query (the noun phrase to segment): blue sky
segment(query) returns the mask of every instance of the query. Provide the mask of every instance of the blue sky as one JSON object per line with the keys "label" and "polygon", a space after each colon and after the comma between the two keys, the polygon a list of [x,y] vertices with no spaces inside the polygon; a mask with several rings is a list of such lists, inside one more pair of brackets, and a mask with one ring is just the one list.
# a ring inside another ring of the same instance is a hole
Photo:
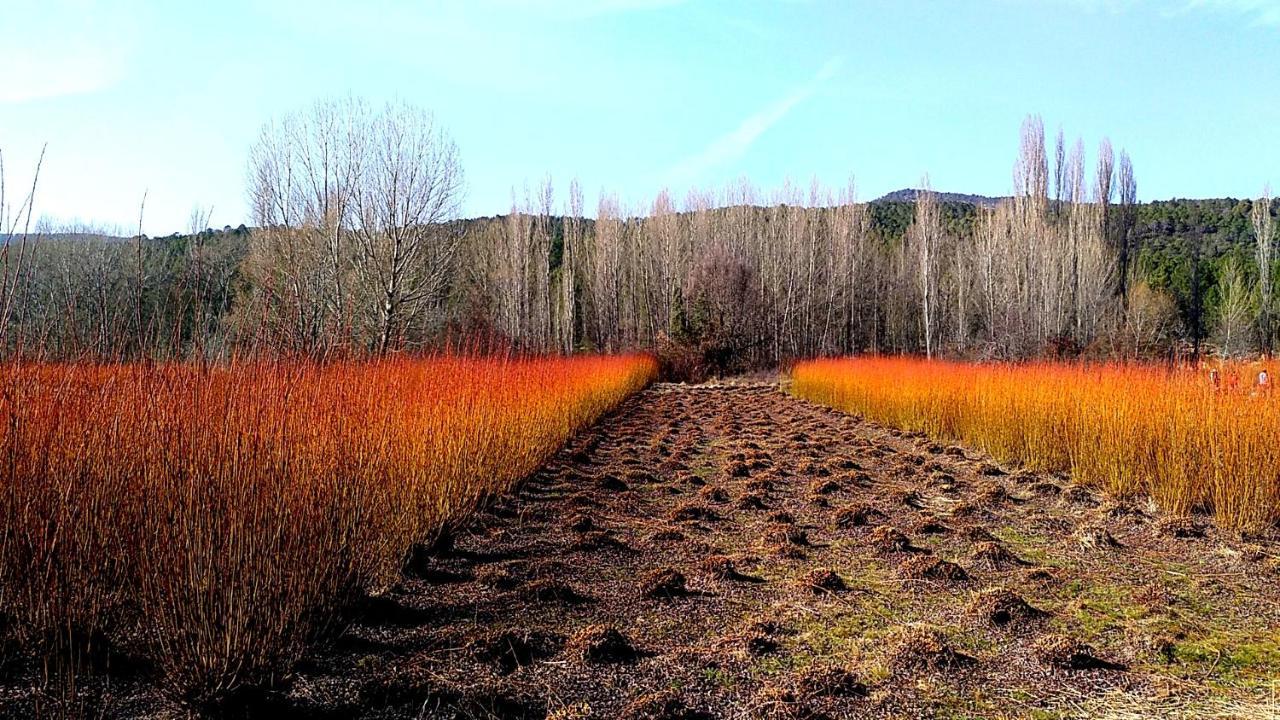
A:
{"label": "blue sky", "polygon": [[216,3],[56,0],[0,0],[0,134],[11,194],[28,176],[41,144],[49,143],[36,207],[48,217],[132,229],[144,191],[148,196],[143,229],[154,235],[185,229],[193,206],[212,207],[212,225],[247,223],[245,185],[247,152],[264,121],[322,98],[358,95],[374,102],[395,98],[430,108],[458,143],[467,176],[466,215],[495,214],[509,208],[513,189],[551,175],[563,199],[570,178],[579,177],[591,208],[603,187],[637,210],[664,186],[681,199],[690,187],[719,188],[743,176],[767,190],[791,179],[842,187],[852,174],[864,199],[917,183],[926,171],[937,189],[996,194],[1008,193],[1020,122],[1027,113],[1041,113],[1051,136],[1060,125],[1093,149],[1104,135],[1133,155],[1141,198],[1253,195],[1280,176],[1280,0],[973,0],[821,2],[814,0],[455,0],[340,2],[329,0],[224,0]]}

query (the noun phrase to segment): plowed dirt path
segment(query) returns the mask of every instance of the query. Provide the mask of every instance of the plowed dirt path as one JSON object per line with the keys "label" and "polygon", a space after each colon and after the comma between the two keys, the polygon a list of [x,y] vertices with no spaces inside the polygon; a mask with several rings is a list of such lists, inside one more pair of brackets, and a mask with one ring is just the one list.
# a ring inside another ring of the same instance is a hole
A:
{"label": "plowed dirt path", "polygon": [[1112,502],[1058,478],[1004,470],[971,450],[943,446],[794,399],[771,386],[658,386],[639,395],[548,463],[513,497],[503,499],[458,537],[455,548],[418,558],[406,581],[304,669],[286,699],[295,711],[376,717],[888,717],[1257,716],[1270,712],[1280,657],[1275,541],[1232,537],[1199,522],[1161,520],[1144,506]]}

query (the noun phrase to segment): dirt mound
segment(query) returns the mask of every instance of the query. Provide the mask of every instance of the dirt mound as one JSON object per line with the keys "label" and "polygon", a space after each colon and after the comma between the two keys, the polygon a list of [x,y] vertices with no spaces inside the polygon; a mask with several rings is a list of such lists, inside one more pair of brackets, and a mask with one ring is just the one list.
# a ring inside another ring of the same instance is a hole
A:
{"label": "dirt mound", "polygon": [[894,671],[931,670],[954,670],[972,666],[977,663],[975,659],[954,649],[945,635],[940,629],[926,625],[912,624],[898,629],[891,638],[888,662],[889,667]]}
{"label": "dirt mound", "polygon": [[594,520],[589,514],[579,513],[570,517],[565,527],[572,532],[583,533],[596,529],[597,526]]}
{"label": "dirt mound", "polygon": [[1032,494],[1042,497],[1055,497],[1062,494],[1063,490],[1061,486],[1055,483],[1048,481],[1040,481],[1031,484],[1028,489]]}
{"label": "dirt mound", "polygon": [[775,524],[779,524],[790,525],[796,522],[795,518],[791,513],[784,510],[778,510],[770,513],[767,517],[768,521]]}
{"label": "dirt mound", "polygon": [[807,532],[793,526],[776,524],[767,529],[764,534],[764,543],[769,546],[795,546],[804,547],[810,545]]}
{"label": "dirt mound", "polygon": [[686,535],[678,530],[668,528],[654,531],[647,536],[647,541],[652,544],[657,545],[670,545],[682,542],[686,539]]}
{"label": "dirt mound", "polygon": [[610,532],[606,530],[592,530],[579,534],[577,542],[573,544],[574,549],[582,551],[611,550],[630,550],[629,546]]}
{"label": "dirt mound", "polygon": [[1023,582],[1043,586],[1057,584],[1061,579],[1060,572],[1057,568],[1045,567],[1034,567],[1026,570],[1022,575]]}
{"label": "dirt mound", "polygon": [[886,519],[886,515],[878,509],[872,506],[864,504],[859,504],[840,509],[835,516],[835,523],[837,527],[847,529],[879,524]]}
{"label": "dirt mound", "polygon": [[908,537],[900,531],[890,525],[882,525],[875,528],[869,535],[869,543],[876,549],[882,552],[904,552],[911,551],[913,547]]}
{"label": "dirt mound", "polygon": [[629,662],[638,658],[640,654],[628,638],[615,628],[599,624],[594,624],[583,628],[569,640],[565,648],[577,658],[586,663],[610,663]]}
{"label": "dirt mound", "polygon": [[1125,670],[1123,665],[1099,658],[1096,652],[1090,645],[1065,635],[1054,633],[1043,636],[1033,644],[1033,651],[1037,659],[1046,665],[1056,669],[1073,671],[1086,670]]}
{"label": "dirt mound", "polygon": [[835,698],[866,698],[869,692],[868,687],[857,674],[846,669],[831,667],[827,668],[812,668],[797,678],[796,689],[799,695],[803,697],[824,699]]}
{"label": "dirt mound", "polygon": [[724,581],[738,581],[761,582],[760,578],[744,574],[738,570],[737,565],[733,559],[723,555],[712,555],[702,560],[701,569],[711,578]]}
{"label": "dirt mound", "polygon": [[668,690],[656,693],[642,695],[633,699],[623,708],[618,716],[619,720],[701,720],[708,716],[689,707],[683,699],[674,691]]}
{"label": "dirt mound", "polygon": [[1120,543],[1113,537],[1107,528],[1101,525],[1094,524],[1081,527],[1074,533],[1074,539],[1082,550],[1089,551],[1095,551],[1115,549],[1122,547]]}
{"label": "dirt mound", "polygon": [[580,593],[567,583],[555,579],[545,578],[531,582],[522,589],[521,594],[531,601],[543,603],[556,603],[570,605],[580,604],[590,602],[591,598]]}
{"label": "dirt mound", "polygon": [[933,535],[942,535],[950,532],[950,528],[932,516],[924,515],[917,519],[908,529],[914,534]]}
{"label": "dirt mound", "polygon": [[784,684],[773,684],[765,685],[758,694],[753,704],[756,717],[772,720],[821,720],[827,716],[819,714],[792,688]]}
{"label": "dirt mound", "polygon": [[835,572],[827,568],[816,568],[807,574],[804,583],[811,591],[817,594],[839,592],[849,589],[844,580]]}
{"label": "dirt mound", "polygon": [[963,539],[977,543],[997,540],[990,532],[981,526],[974,525],[968,526],[962,528],[959,534]]}
{"label": "dirt mound", "polygon": [[890,496],[895,503],[915,509],[922,509],[925,507],[923,499],[919,493],[913,490],[904,490],[900,489],[893,492]]}
{"label": "dirt mound", "polygon": [[987,507],[999,507],[1008,503],[1011,499],[1007,489],[1003,485],[996,483],[982,485],[976,496],[976,502]]}
{"label": "dirt mound", "polygon": [[713,485],[707,485],[700,490],[698,494],[703,499],[709,502],[718,503],[723,503],[728,502],[729,497],[723,488]]}
{"label": "dirt mound", "polygon": [[672,568],[660,568],[651,571],[639,580],[639,586],[642,595],[649,598],[664,599],[683,596],[688,594],[685,576]]}
{"label": "dirt mound", "polygon": [[842,487],[839,483],[833,480],[826,480],[824,481],[816,481],[811,484],[810,489],[811,494],[821,496],[831,495],[841,491]]}
{"label": "dirt mound", "polygon": [[1091,508],[1099,506],[1101,502],[1095,493],[1088,489],[1079,485],[1071,485],[1063,494],[1063,499],[1069,503],[1078,507]]}
{"label": "dirt mound", "polygon": [[761,633],[750,633],[745,635],[726,638],[723,642],[725,646],[739,648],[748,655],[752,657],[760,657],[778,653],[781,649],[781,644],[775,637]]}
{"label": "dirt mound", "polygon": [[1007,570],[1025,566],[1027,563],[999,542],[992,540],[977,543],[973,552],[970,557],[970,562],[973,567],[989,570]]}
{"label": "dirt mound", "polygon": [[757,477],[745,484],[745,489],[750,492],[767,493],[774,490],[774,483],[772,479],[763,477]]}
{"label": "dirt mound", "polygon": [[767,509],[763,495],[757,492],[748,492],[741,495],[736,503],[737,508],[743,510],[762,510]]}
{"label": "dirt mound", "polygon": [[996,587],[976,592],[966,608],[967,613],[993,625],[1003,627],[1040,619],[1046,617],[1047,613],[1030,605],[1021,597],[1006,588]]}
{"label": "dirt mound", "polygon": [[491,565],[480,568],[475,576],[478,581],[486,585],[503,590],[512,590],[525,582],[524,572],[517,571],[517,567],[507,564]]}
{"label": "dirt mound", "polygon": [[527,630],[517,630],[509,629],[494,632],[484,635],[472,641],[469,647],[470,655],[477,660],[494,665],[500,674],[509,674],[519,667],[531,664],[535,660],[551,657],[559,653],[564,646],[564,637]]}
{"label": "dirt mound", "polygon": [[594,486],[601,490],[609,492],[619,492],[629,490],[628,484],[614,475],[610,474],[606,474],[597,478]]}
{"label": "dirt mound", "polygon": [[969,582],[971,578],[960,566],[932,555],[917,555],[902,562],[899,566],[897,571],[900,576],[907,579],[928,581],[944,584],[964,584]]}
{"label": "dirt mound", "polygon": [[681,521],[714,521],[719,520],[718,514],[713,510],[703,505],[696,503],[690,502],[677,506],[670,514],[671,519]]}
{"label": "dirt mound", "polygon": [[1203,538],[1207,531],[1207,526],[1191,517],[1181,516],[1168,516],[1159,519],[1151,526],[1155,533],[1163,537],[1178,539],[1186,539]]}

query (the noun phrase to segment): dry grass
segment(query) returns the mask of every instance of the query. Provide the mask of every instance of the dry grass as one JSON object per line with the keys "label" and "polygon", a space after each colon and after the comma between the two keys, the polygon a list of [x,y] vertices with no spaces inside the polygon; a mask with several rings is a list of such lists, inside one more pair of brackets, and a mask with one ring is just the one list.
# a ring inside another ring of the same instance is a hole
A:
{"label": "dry grass", "polygon": [[177,364],[0,365],[0,606],[21,645],[67,670],[122,654],[145,659],[180,696],[196,702],[215,700],[242,683],[262,683],[287,670],[309,640],[332,626],[352,600],[392,584],[410,550],[530,472],[573,433],[652,380],[657,367],[648,357],[509,360],[443,358],[331,364],[258,362],[206,368]]}
{"label": "dry grass", "polygon": [[871,357],[809,361],[794,367],[792,392],[800,397],[862,415],[877,422],[969,444],[1003,460],[1046,471],[1069,471],[1078,482],[1099,485],[1117,496],[1149,495],[1168,512],[1179,515],[1201,510],[1212,511],[1221,525],[1251,530],[1274,525],[1280,515],[1280,397],[1232,379],[1253,374],[1248,366],[1225,369],[1228,381],[1218,390],[1202,372],[1133,365],[971,364],[900,358]]}

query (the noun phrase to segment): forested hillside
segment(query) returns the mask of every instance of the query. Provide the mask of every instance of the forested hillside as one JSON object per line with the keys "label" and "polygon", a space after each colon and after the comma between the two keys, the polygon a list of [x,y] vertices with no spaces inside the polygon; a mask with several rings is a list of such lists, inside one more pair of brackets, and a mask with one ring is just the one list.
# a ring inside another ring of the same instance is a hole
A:
{"label": "forested hillside", "polygon": [[[315,131],[329,144],[350,131],[343,114],[366,111],[341,103],[320,106],[286,133],[272,126],[252,152],[253,225],[154,238],[118,238],[84,228],[53,228],[6,243],[0,334],[9,353],[67,357],[224,356],[239,352],[325,355],[421,349],[464,339],[532,353],[656,349],[673,376],[694,376],[776,366],[793,358],[865,352],[1013,359],[1046,356],[1174,358],[1206,349],[1228,355],[1267,351],[1274,337],[1275,208],[1247,200],[1180,200],[1138,204],[1133,164],[1104,141],[1088,169],[1082,142],[1069,150],[1061,133],[1051,154],[1038,117],[1025,122],[1012,196],[1002,199],[935,193],[926,187],[860,203],[853,187],[759,190],[744,182],[717,193],[693,192],[679,200],[664,190],[646,206],[626,208],[605,192],[589,210],[576,182],[561,201],[549,181],[525,193],[503,216],[457,220],[461,171],[453,146],[435,137],[428,118],[393,108],[349,148],[353,155],[312,157],[294,138]],[[422,155],[364,155],[367,147],[394,142],[407,133],[423,133]],[[422,185],[406,188],[383,180],[412,172]]]}

